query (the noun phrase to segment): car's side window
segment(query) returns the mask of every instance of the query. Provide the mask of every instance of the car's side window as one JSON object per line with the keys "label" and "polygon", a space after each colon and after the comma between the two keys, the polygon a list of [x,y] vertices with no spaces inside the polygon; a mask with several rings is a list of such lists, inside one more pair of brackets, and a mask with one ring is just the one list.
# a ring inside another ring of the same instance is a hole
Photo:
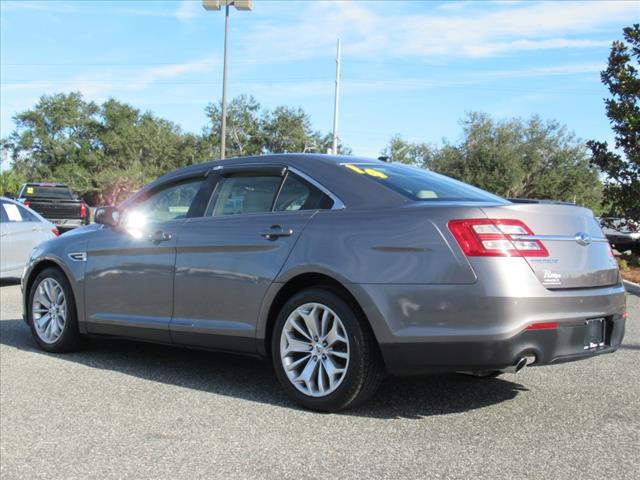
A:
{"label": "car's side window", "polygon": [[5,220],[10,223],[16,223],[26,221],[30,221],[25,219],[21,212],[22,208],[12,203],[8,202],[3,202],[2,205],[3,217],[7,219]]}
{"label": "car's side window", "polygon": [[270,212],[282,180],[281,175],[260,175],[252,172],[251,174],[238,174],[222,177],[219,182],[212,200],[206,213],[207,216],[220,216],[241,214]]}
{"label": "car's side window", "polygon": [[333,200],[317,188],[293,173],[289,172],[281,189],[276,202],[274,211],[289,211],[319,209],[330,209],[333,205]]}
{"label": "car's side window", "polygon": [[1,203],[0,212],[0,223],[8,223],[9,220],[4,207],[6,203],[4,202]]}
{"label": "car's side window", "polygon": [[203,182],[204,178],[198,178],[172,185],[164,189],[155,192],[134,206],[132,211],[141,216],[148,222],[164,222],[180,218],[185,218]]}
{"label": "car's side window", "polygon": [[33,213],[29,211],[25,208],[18,206],[19,211],[24,222],[32,222],[39,223],[40,221]]}

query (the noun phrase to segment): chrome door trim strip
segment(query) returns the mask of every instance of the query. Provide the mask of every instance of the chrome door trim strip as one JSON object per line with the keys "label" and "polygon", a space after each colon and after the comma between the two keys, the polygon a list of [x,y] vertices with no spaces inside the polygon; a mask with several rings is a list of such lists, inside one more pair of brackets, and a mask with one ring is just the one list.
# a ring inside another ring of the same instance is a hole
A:
{"label": "chrome door trim strip", "polygon": [[[511,238],[515,240],[529,240],[552,241],[571,241],[576,242],[580,239],[580,235],[577,234],[572,236],[562,235],[511,235]],[[604,243],[609,241],[604,237],[591,237],[590,242],[600,242]]]}

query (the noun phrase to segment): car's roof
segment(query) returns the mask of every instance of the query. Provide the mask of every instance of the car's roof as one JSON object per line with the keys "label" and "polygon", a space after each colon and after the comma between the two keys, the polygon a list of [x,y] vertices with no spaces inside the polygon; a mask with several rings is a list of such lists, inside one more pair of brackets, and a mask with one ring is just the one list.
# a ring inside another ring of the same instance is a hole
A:
{"label": "car's roof", "polygon": [[408,203],[407,198],[377,183],[353,174],[342,165],[346,163],[353,164],[365,163],[370,164],[385,164],[380,160],[362,157],[318,154],[274,154],[268,155],[229,158],[224,160],[216,160],[188,166],[178,170],[168,173],[141,190],[140,192],[146,191],[168,181],[173,181],[207,172],[215,167],[235,166],[247,164],[264,165],[282,165],[294,168],[318,182],[331,192],[347,206],[376,208],[378,207],[399,205]]}

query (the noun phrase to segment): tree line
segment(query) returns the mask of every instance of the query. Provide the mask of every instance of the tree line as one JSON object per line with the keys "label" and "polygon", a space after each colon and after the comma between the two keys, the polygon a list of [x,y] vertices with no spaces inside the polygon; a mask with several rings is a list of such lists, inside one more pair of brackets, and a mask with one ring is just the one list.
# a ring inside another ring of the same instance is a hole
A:
{"label": "tree line", "polygon": [[[12,169],[2,173],[3,191],[15,190],[22,181],[58,181],[67,183],[92,204],[114,203],[163,173],[188,165],[219,158],[220,104],[209,104],[205,110],[210,121],[200,134],[183,132],[176,124],[111,98],[100,105],[85,99],[78,92],[43,96],[33,108],[13,117],[17,128],[2,142],[13,158]],[[396,135],[381,152],[392,160],[431,169],[506,197],[548,198],[572,201],[597,209],[602,197],[603,186],[596,168],[590,165],[586,146],[560,124],[535,117],[528,119],[495,120],[486,114],[473,112],[461,119],[462,137],[456,144],[446,141],[440,146],[408,142]],[[242,95],[232,100],[228,107],[227,157],[284,152],[326,152],[331,145],[331,135],[313,131],[309,116],[301,109],[281,106],[271,110],[262,107],[254,97]],[[339,153],[348,154],[352,151],[342,144]]]}

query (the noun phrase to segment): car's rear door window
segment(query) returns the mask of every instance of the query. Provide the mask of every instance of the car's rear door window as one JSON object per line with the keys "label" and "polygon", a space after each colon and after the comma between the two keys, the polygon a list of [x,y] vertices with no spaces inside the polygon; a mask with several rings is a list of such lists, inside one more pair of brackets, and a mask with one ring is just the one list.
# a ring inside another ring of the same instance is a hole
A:
{"label": "car's rear door window", "polygon": [[330,209],[333,205],[333,200],[319,189],[293,173],[289,172],[286,177],[283,185],[278,195],[274,209],[276,211],[290,211],[320,209]]}
{"label": "car's rear door window", "polygon": [[242,214],[263,213],[271,211],[282,181],[282,176],[269,174],[262,175],[258,173],[243,173],[222,177],[217,186],[216,191],[207,211],[208,216],[221,216]]}
{"label": "car's rear door window", "polygon": [[414,201],[434,202],[439,201],[505,201],[499,197],[467,184],[425,169],[399,164],[386,164],[382,163],[346,163],[342,166],[351,173],[359,174],[388,188]]}

